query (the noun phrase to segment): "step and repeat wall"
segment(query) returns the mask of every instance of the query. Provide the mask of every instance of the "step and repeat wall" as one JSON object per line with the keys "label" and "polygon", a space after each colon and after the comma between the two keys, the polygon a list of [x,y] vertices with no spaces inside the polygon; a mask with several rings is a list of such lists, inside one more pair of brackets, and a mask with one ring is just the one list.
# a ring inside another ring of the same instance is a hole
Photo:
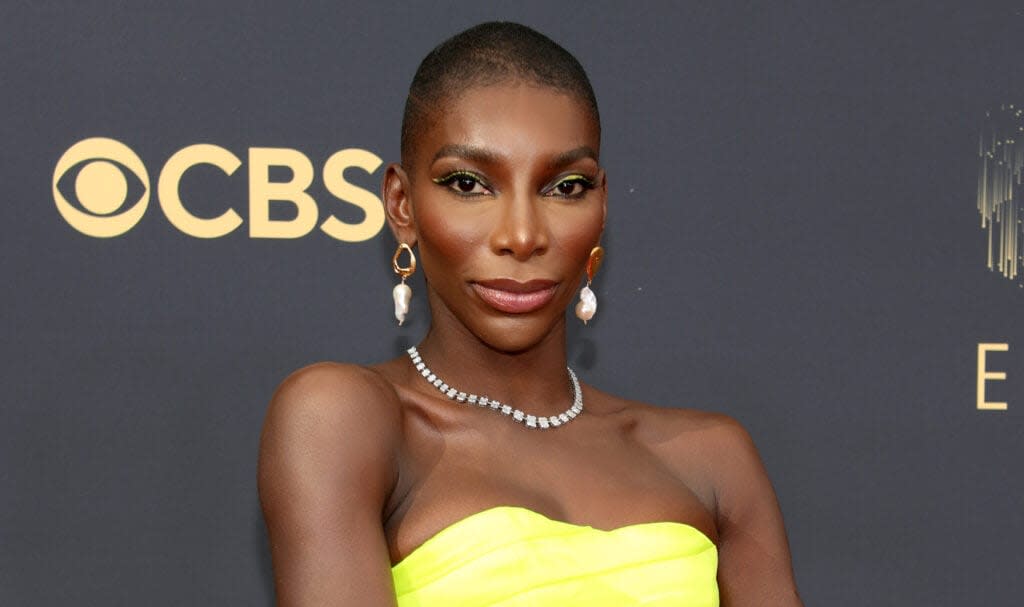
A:
{"label": "step and repeat wall", "polygon": [[617,4],[529,2],[512,8],[460,1],[413,9],[397,3],[33,3],[0,7],[0,167],[6,220],[0,250],[4,296],[0,425],[0,605],[271,605],[274,585],[255,481],[258,438],[267,403],[276,385],[293,369],[322,359],[368,363],[393,357],[422,337],[428,325],[422,277],[414,278],[411,320],[397,328],[391,306],[393,240],[385,226],[378,188],[386,162],[398,160],[399,128],[406,89],[419,60],[440,40],[481,20],[508,19],[532,25],[576,53],[593,80],[603,117],[602,160],[610,182],[606,265],[594,284],[602,309],[589,327],[570,320],[569,358],[584,380],[613,393],[669,407],[697,407],[736,416],[754,435],[778,492],[790,539],[798,583],[808,605],[1011,605],[1024,595],[1024,321],[1024,211],[1018,189],[1024,154],[1024,11],[937,2],[874,4]]}

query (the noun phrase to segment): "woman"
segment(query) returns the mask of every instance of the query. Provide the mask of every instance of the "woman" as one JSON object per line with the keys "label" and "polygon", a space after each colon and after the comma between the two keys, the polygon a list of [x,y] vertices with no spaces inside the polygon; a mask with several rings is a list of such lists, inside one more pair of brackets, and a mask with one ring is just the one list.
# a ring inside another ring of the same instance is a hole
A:
{"label": "woman", "polygon": [[[281,385],[270,406],[261,445],[260,493],[271,542],[280,605],[717,605],[799,605],[778,503],[751,440],[736,422],[720,415],[644,405],[580,386],[566,366],[566,308],[573,303],[585,272],[590,280],[599,267],[606,210],[606,179],[599,162],[600,122],[592,88],[577,60],[551,40],[521,24],[487,23],[463,32],[438,47],[422,62],[410,90],[402,128],[402,163],[388,166],[382,190],[391,229],[399,244],[394,264],[403,281],[415,268],[413,250],[425,275],[432,322],[425,339],[407,355],[370,368],[325,362],[297,371]],[[586,321],[596,307],[587,288],[576,313]],[[398,320],[404,319],[406,287],[395,289]]]}

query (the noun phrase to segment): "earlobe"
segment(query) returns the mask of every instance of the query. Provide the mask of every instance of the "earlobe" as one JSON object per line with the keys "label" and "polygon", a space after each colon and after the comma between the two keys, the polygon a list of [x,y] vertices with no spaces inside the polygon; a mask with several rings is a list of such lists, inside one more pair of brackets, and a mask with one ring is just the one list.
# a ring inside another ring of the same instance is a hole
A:
{"label": "earlobe", "polygon": [[390,163],[386,169],[382,184],[382,199],[384,203],[388,224],[393,234],[398,242],[414,245],[417,241],[414,216],[410,194],[410,184],[408,176],[404,169],[398,163]]}

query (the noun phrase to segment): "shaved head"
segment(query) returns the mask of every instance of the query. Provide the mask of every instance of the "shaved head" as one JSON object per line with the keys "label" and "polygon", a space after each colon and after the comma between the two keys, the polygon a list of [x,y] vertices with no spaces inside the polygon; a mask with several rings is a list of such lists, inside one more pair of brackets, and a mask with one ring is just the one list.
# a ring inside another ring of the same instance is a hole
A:
{"label": "shaved head", "polygon": [[595,95],[586,73],[574,56],[549,38],[526,26],[508,22],[487,22],[466,30],[445,41],[428,54],[419,66],[409,90],[402,122],[401,149],[403,164],[407,166],[412,157],[416,138],[433,123],[445,102],[474,87],[511,83],[522,83],[550,88],[575,98],[589,111],[600,135],[600,119]]}

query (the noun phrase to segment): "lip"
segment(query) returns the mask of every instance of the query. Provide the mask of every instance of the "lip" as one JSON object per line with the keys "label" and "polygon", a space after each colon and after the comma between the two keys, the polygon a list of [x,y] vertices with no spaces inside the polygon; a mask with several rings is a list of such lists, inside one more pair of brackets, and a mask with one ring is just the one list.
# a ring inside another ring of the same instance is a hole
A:
{"label": "lip", "polygon": [[502,278],[477,281],[471,283],[472,288],[483,301],[493,308],[501,312],[515,314],[525,314],[544,307],[554,298],[558,283],[550,280],[536,279],[523,282],[512,279]]}

